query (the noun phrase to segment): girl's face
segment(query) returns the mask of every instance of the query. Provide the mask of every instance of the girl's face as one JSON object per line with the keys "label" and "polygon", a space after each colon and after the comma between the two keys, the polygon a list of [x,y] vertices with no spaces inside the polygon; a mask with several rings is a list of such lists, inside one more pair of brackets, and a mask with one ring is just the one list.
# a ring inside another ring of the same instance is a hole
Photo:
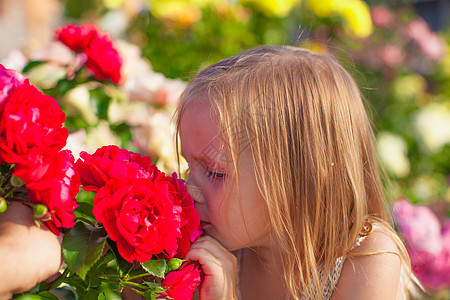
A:
{"label": "girl's face", "polygon": [[248,247],[259,247],[269,244],[270,229],[266,205],[258,189],[250,149],[244,149],[240,155],[238,167],[239,172],[240,200],[238,196],[238,187],[236,182],[233,178],[233,166],[219,133],[217,119],[208,101],[201,99],[196,99],[188,104],[181,116],[180,127],[181,152],[189,164],[189,173],[187,182],[188,190],[194,198],[195,205],[200,214],[204,232],[216,239],[229,250],[233,250]]}

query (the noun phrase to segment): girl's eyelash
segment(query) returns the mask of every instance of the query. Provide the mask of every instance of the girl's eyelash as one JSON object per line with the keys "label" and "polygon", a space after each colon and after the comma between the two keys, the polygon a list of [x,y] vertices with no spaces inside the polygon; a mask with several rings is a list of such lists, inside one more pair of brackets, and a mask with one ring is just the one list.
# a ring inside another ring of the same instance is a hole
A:
{"label": "girl's eyelash", "polygon": [[226,174],[222,172],[212,171],[207,171],[207,176],[212,179],[217,180],[223,179],[226,175]]}

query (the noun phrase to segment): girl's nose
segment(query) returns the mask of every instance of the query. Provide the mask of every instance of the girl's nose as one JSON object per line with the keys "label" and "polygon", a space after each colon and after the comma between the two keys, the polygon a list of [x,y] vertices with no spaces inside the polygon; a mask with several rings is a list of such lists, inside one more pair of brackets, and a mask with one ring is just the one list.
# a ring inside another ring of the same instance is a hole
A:
{"label": "girl's nose", "polygon": [[186,183],[186,187],[189,194],[192,196],[195,203],[204,203],[205,201],[201,189],[196,186],[189,183],[189,179]]}

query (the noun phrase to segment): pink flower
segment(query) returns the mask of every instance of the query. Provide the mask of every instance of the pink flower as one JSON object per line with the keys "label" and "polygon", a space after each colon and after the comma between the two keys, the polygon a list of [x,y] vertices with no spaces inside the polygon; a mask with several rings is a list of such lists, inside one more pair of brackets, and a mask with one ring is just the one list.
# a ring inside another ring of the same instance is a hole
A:
{"label": "pink flower", "polygon": [[445,42],[435,33],[431,31],[427,23],[422,19],[415,19],[409,23],[406,29],[406,34],[412,41],[416,43],[424,54],[428,56],[431,60],[438,61],[444,57],[446,50]]}
{"label": "pink flower", "polygon": [[196,289],[199,285],[201,281],[200,274],[200,270],[195,265],[191,264],[184,263],[178,270],[168,273],[162,283],[163,287],[169,288],[164,293],[170,297],[175,300],[191,300]]}
{"label": "pink flower", "polygon": [[393,202],[393,215],[399,230],[406,240],[409,246],[415,249],[422,250],[432,254],[437,254],[442,250],[441,227],[439,220],[433,212],[427,206],[415,206],[405,199],[401,199]]}
{"label": "pink flower", "polygon": [[386,28],[389,28],[392,24],[394,19],[394,15],[392,13],[389,9],[382,5],[378,5],[373,7],[372,6],[371,12],[372,20],[375,26]]}
{"label": "pink flower", "polygon": [[393,215],[400,233],[403,237],[409,254],[411,259],[411,264],[414,272],[425,287],[432,290],[437,290],[450,285],[450,220],[446,218],[442,227],[439,220],[433,212],[426,206],[414,206],[405,199],[401,199],[394,202],[393,207]]}
{"label": "pink flower", "polygon": [[387,66],[391,67],[395,67],[399,65],[404,61],[405,55],[400,47],[397,46],[392,44],[387,44],[379,50],[379,57]]}
{"label": "pink flower", "polygon": [[15,71],[10,69],[6,69],[3,65],[0,64],[0,110],[3,105],[5,100],[10,96],[10,94],[14,88],[21,87],[24,83],[26,79],[23,75]]}

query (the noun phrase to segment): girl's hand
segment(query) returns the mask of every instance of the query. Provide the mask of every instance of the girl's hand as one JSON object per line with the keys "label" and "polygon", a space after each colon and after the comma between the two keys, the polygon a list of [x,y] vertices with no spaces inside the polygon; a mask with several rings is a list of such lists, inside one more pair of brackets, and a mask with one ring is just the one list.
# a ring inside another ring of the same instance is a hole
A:
{"label": "girl's hand", "polygon": [[39,228],[34,224],[33,213],[31,208],[21,203],[12,201],[5,212],[0,214],[0,299],[9,299],[15,293],[20,293],[31,289],[38,283],[47,279],[58,272],[62,264],[61,244],[62,240],[62,233],[59,237],[55,235],[43,225]]}
{"label": "girl's hand", "polygon": [[193,244],[187,254],[186,259],[194,261],[198,261],[201,265],[204,273],[204,278],[200,288],[200,300],[226,300],[237,299],[236,294],[237,262],[236,257],[227,250],[216,240],[209,236],[202,236]]}

